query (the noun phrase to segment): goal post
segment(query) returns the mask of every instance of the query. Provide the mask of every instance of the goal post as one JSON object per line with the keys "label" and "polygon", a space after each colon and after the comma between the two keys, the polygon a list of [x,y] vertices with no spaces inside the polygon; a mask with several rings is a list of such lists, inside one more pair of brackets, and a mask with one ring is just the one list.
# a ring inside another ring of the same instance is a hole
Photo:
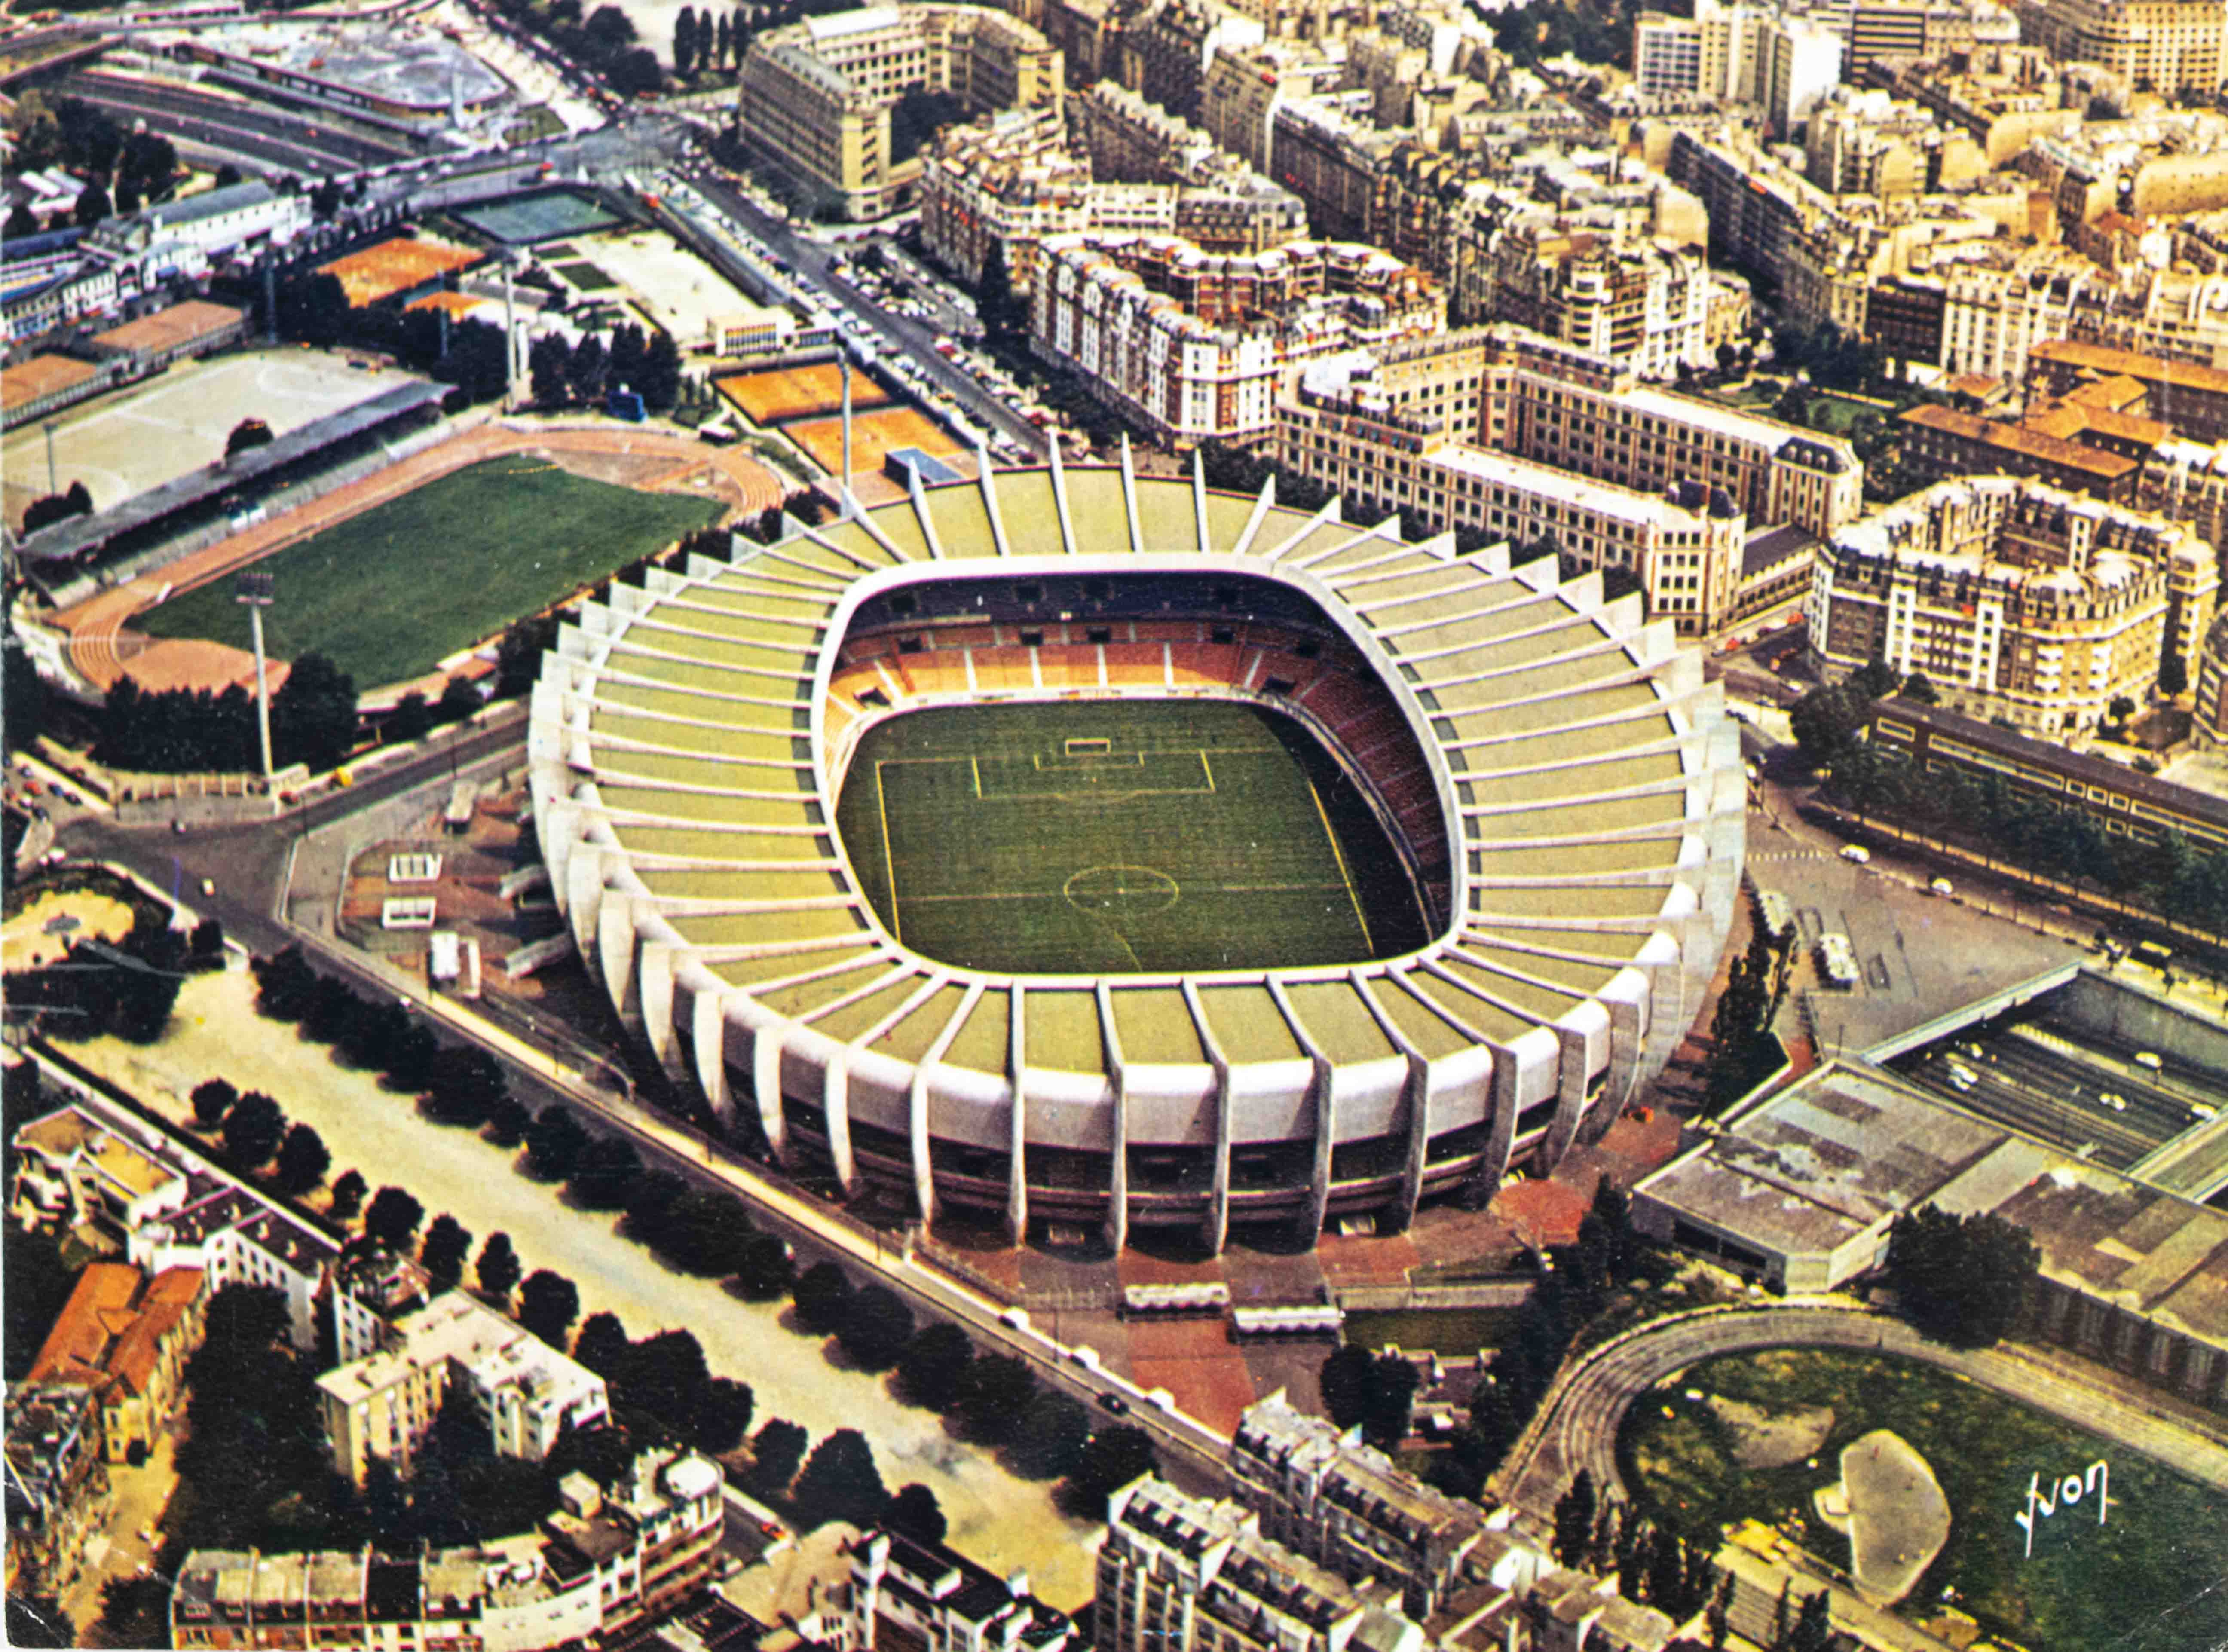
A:
{"label": "goal post", "polygon": [[1111,754],[1111,742],[1110,738],[1070,738],[1064,740],[1064,755],[1070,757],[1083,756],[1100,756]]}

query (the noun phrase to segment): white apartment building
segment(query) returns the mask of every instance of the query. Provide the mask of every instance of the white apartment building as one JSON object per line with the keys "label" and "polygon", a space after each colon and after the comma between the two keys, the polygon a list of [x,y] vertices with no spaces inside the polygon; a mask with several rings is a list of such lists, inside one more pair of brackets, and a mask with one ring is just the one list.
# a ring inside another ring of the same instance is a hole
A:
{"label": "white apartment building", "polygon": [[340,1242],[257,1194],[190,1149],[54,1069],[45,1069],[48,1083],[77,1092],[74,1103],[22,1126],[15,1137],[18,1169],[10,1212],[20,1223],[99,1226],[123,1243],[125,1258],[153,1275],[180,1267],[202,1270],[211,1292],[234,1283],[274,1288],[286,1297],[291,1342],[304,1354],[317,1349],[319,1317],[328,1319],[338,1359],[355,1360],[380,1346],[388,1316],[420,1299],[426,1277],[414,1264],[376,1252],[344,1258]]}
{"label": "white apartment building", "polygon": [[1271,432],[1278,387],[1290,370],[1309,360],[1359,345],[1430,335],[1444,326],[1444,297],[1429,277],[1376,248],[1354,244],[1301,241],[1253,256],[1210,255],[1177,237],[1082,235],[1047,240],[1032,298],[1032,343],[1038,355],[1081,375],[1093,393],[1146,427],[1156,442],[1182,448],[1207,439],[1253,440]]}
{"label": "white apartment building", "polygon": [[329,1445],[336,1470],[361,1483],[370,1457],[380,1456],[407,1475],[413,1452],[432,1427],[452,1385],[468,1397],[498,1454],[536,1462],[545,1458],[566,1428],[583,1429],[609,1417],[605,1380],[462,1291],[452,1290],[394,1326],[389,1347],[325,1373],[317,1384]]}
{"label": "white apartment building", "polygon": [[1824,667],[1839,674],[1882,658],[1899,672],[1924,674],[1949,708],[1978,718],[2003,717],[2030,734],[2058,738],[2093,732],[2121,695],[2141,701],[2156,682],[2162,657],[2175,656],[2195,682],[2199,651],[2217,607],[2219,578],[2213,550],[2184,524],[2025,478],[1974,477],[1942,481],[1842,529],[1815,560],[1808,614],[1811,650]]}

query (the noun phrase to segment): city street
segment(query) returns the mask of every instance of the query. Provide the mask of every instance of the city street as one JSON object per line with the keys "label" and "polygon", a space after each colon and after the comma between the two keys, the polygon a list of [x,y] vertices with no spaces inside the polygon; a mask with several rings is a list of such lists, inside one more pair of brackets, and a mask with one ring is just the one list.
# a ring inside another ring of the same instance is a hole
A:
{"label": "city street", "polygon": [[783,1304],[746,1304],[714,1281],[678,1276],[617,1232],[615,1216],[571,1208],[558,1190],[513,1170],[516,1153],[420,1117],[411,1100],[383,1091],[375,1075],[338,1066],[323,1047],[254,1013],[253,979],[244,970],[190,980],[182,991],[170,1037],[150,1049],[106,1040],[69,1047],[70,1055],[180,1123],[191,1117],[185,1097],[203,1079],[218,1075],[273,1095],[290,1117],[316,1127],[333,1155],[333,1176],[356,1167],[375,1189],[391,1181],[407,1188],[433,1215],[451,1213],[481,1240],[496,1229],[509,1233],[526,1269],[553,1268],[579,1286],[584,1314],[614,1311],[634,1337],[685,1328],[701,1341],[713,1371],[751,1383],[758,1396],[757,1421],[784,1415],[819,1438],[842,1426],[863,1430],[890,1489],[916,1480],[933,1489],[951,1525],[951,1541],[997,1571],[1026,1566],[1040,1597],[1062,1608],[1079,1605],[1092,1591],[1090,1527],[1065,1519],[1051,1501],[1051,1486],[1015,1479],[984,1452],[951,1438],[938,1417],[893,1399],[887,1380],[846,1368],[825,1356],[821,1342],[784,1328]]}

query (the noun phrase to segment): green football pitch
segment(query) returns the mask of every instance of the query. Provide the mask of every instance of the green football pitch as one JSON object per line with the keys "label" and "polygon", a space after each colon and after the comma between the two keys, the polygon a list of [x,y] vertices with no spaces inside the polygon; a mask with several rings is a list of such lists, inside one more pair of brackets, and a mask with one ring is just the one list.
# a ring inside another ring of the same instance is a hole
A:
{"label": "green football pitch", "polygon": [[1322,748],[1292,720],[1249,706],[1199,701],[1123,701],[962,707],[905,714],[869,730],[855,753],[838,804],[838,826],[864,889],[885,924],[911,949],[953,965],[1017,973],[1124,973],[1278,967],[1360,961],[1411,950],[1424,940],[1421,915],[1405,872],[1359,795]]}
{"label": "green football pitch", "polygon": [[[320,651],[353,677],[360,691],[425,674],[441,659],[716,518],[720,508],[711,501],[647,493],[576,477],[539,458],[518,456],[482,462],[427,483],[263,559],[256,567],[276,576],[276,601],[266,612],[266,647],[280,659]],[[235,603],[231,580],[219,579],[135,618],[134,625],[159,637],[207,638],[246,649],[251,643],[247,613]]]}

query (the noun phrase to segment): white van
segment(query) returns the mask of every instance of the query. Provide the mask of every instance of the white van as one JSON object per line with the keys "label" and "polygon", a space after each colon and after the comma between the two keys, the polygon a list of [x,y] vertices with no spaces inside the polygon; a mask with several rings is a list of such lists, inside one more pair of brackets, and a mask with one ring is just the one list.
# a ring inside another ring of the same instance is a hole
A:
{"label": "white van", "polygon": [[1861,865],[1868,864],[1871,858],[1869,850],[1859,845],[1847,845],[1840,850],[1841,858],[1855,864]]}

